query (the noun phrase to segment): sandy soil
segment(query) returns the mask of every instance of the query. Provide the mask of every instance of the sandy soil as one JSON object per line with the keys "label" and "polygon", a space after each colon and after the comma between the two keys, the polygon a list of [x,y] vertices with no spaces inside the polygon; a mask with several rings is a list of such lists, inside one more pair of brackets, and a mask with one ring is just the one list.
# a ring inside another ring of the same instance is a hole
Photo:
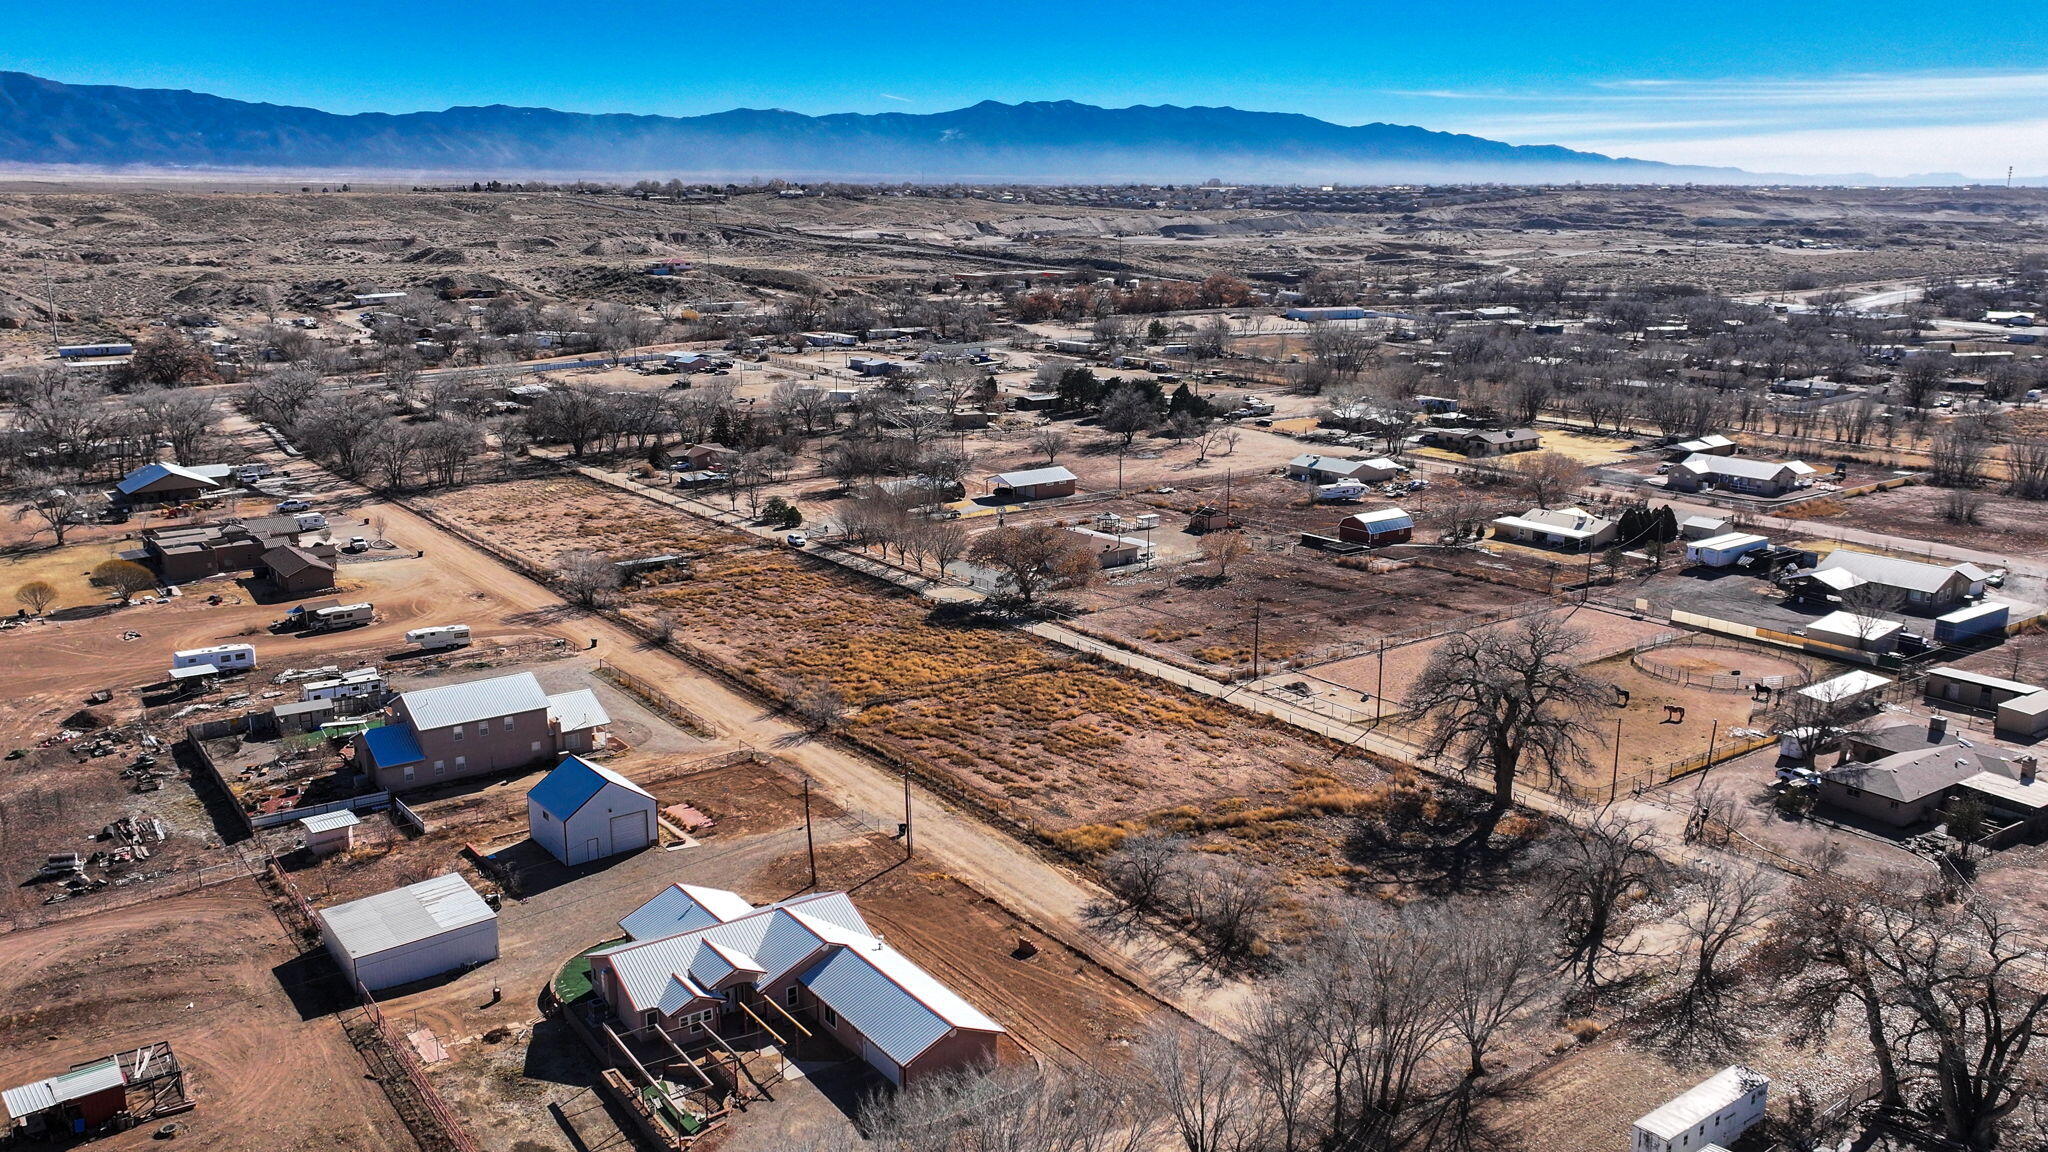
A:
{"label": "sandy soil", "polygon": [[[0,1077],[9,1085],[60,1072],[75,1063],[156,1040],[169,1041],[185,1068],[199,1107],[182,1117],[178,1146],[263,1152],[289,1147],[321,1147],[379,1152],[413,1148],[413,1141],[331,1016],[333,992],[300,957],[252,880],[203,893],[145,904],[0,937]],[[147,1127],[96,1143],[94,1148],[133,1149],[155,1146]]]}

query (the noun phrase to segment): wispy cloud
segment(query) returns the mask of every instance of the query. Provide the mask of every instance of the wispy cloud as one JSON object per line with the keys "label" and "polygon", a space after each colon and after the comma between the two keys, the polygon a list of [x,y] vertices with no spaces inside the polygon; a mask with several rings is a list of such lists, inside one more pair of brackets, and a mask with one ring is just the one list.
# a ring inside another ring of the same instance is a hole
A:
{"label": "wispy cloud", "polygon": [[1632,78],[1529,91],[1433,89],[1389,93],[1425,103],[1444,102],[1432,125],[1524,143],[1551,143],[1645,158],[1791,172],[1861,172],[1902,175],[1946,170],[1981,175],[2001,174],[2008,163],[2030,173],[2048,172],[2048,122],[2020,117],[2048,100],[2048,71],[1836,75],[1819,77],[1694,79]]}
{"label": "wispy cloud", "polygon": [[914,101],[910,98],[884,92],[877,94],[882,98],[888,100],[906,103],[913,103]]}

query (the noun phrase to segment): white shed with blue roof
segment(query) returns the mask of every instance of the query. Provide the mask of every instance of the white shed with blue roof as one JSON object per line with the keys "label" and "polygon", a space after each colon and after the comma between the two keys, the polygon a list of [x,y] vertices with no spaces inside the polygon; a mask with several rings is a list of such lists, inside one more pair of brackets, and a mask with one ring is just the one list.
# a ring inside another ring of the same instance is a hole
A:
{"label": "white shed with blue roof", "polygon": [[656,800],[648,791],[612,770],[570,755],[528,792],[530,837],[564,864],[574,865],[642,849],[655,843]]}

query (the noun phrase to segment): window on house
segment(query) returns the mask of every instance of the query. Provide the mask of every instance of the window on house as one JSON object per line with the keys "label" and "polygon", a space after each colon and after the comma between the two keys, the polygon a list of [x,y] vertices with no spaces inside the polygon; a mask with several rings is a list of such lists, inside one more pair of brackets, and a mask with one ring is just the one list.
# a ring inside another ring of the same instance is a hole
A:
{"label": "window on house", "polygon": [[441,760],[435,760],[433,766],[433,772],[436,777],[441,776],[445,774],[445,761]]}
{"label": "window on house", "polygon": [[714,1012],[708,1010],[687,1014],[680,1018],[680,1022],[684,1025],[686,1031],[691,1034],[698,1034],[704,1032],[709,1026]]}
{"label": "window on house", "polygon": [[507,715],[502,720],[502,730],[506,732],[511,732],[514,727],[514,717]]}
{"label": "window on house", "polygon": [[797,1008],[801,1006],[801,996],[802,990],[800,985],[791,985],[786,991],[786,1002],[788,1007]]}
{"label": "window on house", "polygon": [[535,754],[542,753],[542,741],[536,740],[531,742],[531,751]]}
{"label": "window on house", "polygon": [[827,1027],[837,1028],[839,1022],[838,1014],[829,1006],[821,1003],[819,1007],[820,1017]]}
{"label": "window on house", "polygon": [[403,769],[403,780],[408,783],[412,782],[415,777],[415,766],[411,765],[406,765]]}
{"label": "window on house", "polygon": [[464,734],[464,726],[460,725],[455,725],[452,730],[452,737],[454,741],[458,742],[462,741]]}

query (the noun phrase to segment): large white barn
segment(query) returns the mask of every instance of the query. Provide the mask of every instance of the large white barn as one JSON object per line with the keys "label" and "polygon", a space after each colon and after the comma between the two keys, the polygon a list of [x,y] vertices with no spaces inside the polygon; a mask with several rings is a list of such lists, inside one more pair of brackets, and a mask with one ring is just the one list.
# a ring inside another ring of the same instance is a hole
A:
{"label": "large white barn", "polygon": [[656,839],[656,800],[648,791],[610,769],[570,755],[527,793],[530,837],[564,864],[575,865],[651,846]]}

